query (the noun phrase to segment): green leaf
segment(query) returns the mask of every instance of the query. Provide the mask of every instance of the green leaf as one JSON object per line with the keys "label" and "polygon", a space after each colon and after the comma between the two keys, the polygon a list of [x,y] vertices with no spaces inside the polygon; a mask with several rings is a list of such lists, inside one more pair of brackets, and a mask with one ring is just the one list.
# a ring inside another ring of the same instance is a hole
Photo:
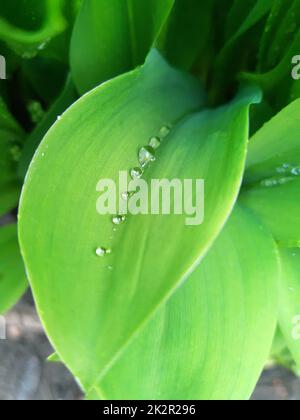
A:
{"label": "green leaf", "polygon": [[[295,34],[293,42],[290,45],[286,46],[277,65],[268,71],[259,73],[241,73],[240,78],[242,80],[254,83],[260,86],[264,90],[266,94],[273,98],[274,105],[279,109],[288,104],[286,92],[289,91],[293,84],[293,80],[291,76],[291,63],[292,57],[298,54],[300,41],[300,30]],[[282,100],[285,104],[281,105]]]}
{"label": "green leaf", "polygon": [[[261,98],[256,89],[247,88],[230,104],[217,110],[195,111],[203,107],[203,93],[197,82],[189,76],[172,69],[153,51],[144,67],[109,82],[87,94],[77,102],[47,134],[38,151],[27,175],[20,212],[20,236],[22,251],[42,320],[59,356],[86,388],[90,387],[105,371],[143,325],[187,277],[201,260],[227,220],[238,194],[244,168],[248,138],[248,111],[250,103]],[[157,160],[145,174],[145,180],[158,179],[206,179],[205,211],[208,216],[201,226],[186,226],[186,215],[143,215],[129,216],[126,224],[115,231],[111,215],[101,216],[96,212],[96,187],[100,179],[113,179],[118,186],[119,170],[127,171],[137,166],[138,151],[143,146],[166,125],[171,127],[171,132],[158,151]],[[112,248],[111,254],[103,258],[96,257],[97,247]]]}
{"label": "green leaf", "polygon": [[60,358],[57,354],[58,353],[54,353],[50,355],[47,359],[48,362],[53,363],[61,363],[61,359]]}
{"label": "green leaf", "polygon": [[13,224],[8,226],[0,227],[0,314],[5,313],[11,306],[15,304],[26,290],[27,285],[23,262],[20,254],[17,236],[17,226]]}
{"label": "green leaf", "polygon": [[271,352],[271,362],[273,361],[278,364],[292,371],[297,374],[297,368],[293,359],[293,357],[288,349],[286,341],[282,333],[280,328],[278,327],[275,335],[273,344]]}
{"label": "green leaf", "polygon": [[285,341],[296,363],[298,372],[300,372],[300,249],[281,249],[282,272],[280,282],[279,295],[280,299],[279,314],[279,321],[280,327],[285,339]]}
{"label": "green leaf", "polygon": [[158,46],[160,50],[172,65],[187,70],[191,68],[195,63],[198,57],[201,57],[202,65],[208,66],[208,60],[203,59],[212,53],[210,50],[213,46],[211,34],[211,27],[213,23],[213,12],[214,0],[210,0],[203,2],[199,2],[199,0],[176,0],[172,11],[158,42]]}
{"label": "green leaf", "polygon": [[299,0],[275,0],[261,40],[257,69],[259,73],[241,75],[245,78],[259,84],[265,91],[265,98],[267,95],[275,111],[280,110],[290,102],[300,96],[297,87],[297,83],[291,78],[291,62],[293,57],[299,53],[300,33],[299,29],[300,19],[300,4]]}
{"label": "green leaf", "polygon": [[[17,206],[19,199],[20,195],[21,187],[18,181],[14,180],[15,181],[7,182],[0,182],[0,216],[3,216],[12,210],[14,210]],[[1,140],[1,135],[0,137],[0,142]],[[0,164],[1,166],[1,161]],[[0,178],[1,180],[1,175]]]}
{"label": "green leaf", "polygon": [[259,0],[236,0],[234,5],[228,18],[228,26],[227,31],[229,39],[226,48],[235,41],[246,32],[255,25],[264,17],[268,14],[272,7],[273,0],[265,0],[262,2]]}
{"label": "green leaf", "polygon": [[103,82],[130,70],[143,63],[150,49],[157,37],[173,5],[174,0],[149,0],[145,2],[138,0],[84,0],[73,33],[71,45],[70,59],[73,78],[76,85],[82,94]]}
{"label": "green leaf", "polygon": [[[227,32],[229,37],[214,60],[213,88],[211,96],[213,104],[226,99],[226,94],[230,96],[230,88],[232,90],[236,81],[237,75],[246,68],[253,66],[253,57],[257,52],[258,46],[260,42],[261,30],[264,26],[264,20],[271,8],[271,0],[258,1],[254,3],[247,1],[245,6],[245,1],[237,0],[233,8],[229,17]],[[240,16],[240,26],[234,30],[231,19],[237,22],[235,6],[242,10],[242,15],[245,15],[245,19]]]}
{"label": "green leaf", "polygon": [[299,119],[300,105],[300,99],[291,104],[278,114],[256,133],[250,142],[246,173],[244,182],[245,184],[244,193],[241,198],[242,202],[260,215],[282,246],[297,246],[300,236],[299,200],[300,196],[300,152],[299,135],[300,123]]}
{"label": "green leaf", "polygon": [[35,152],[41,141],[49,129],[54,123],[57,119],[72,103],[76,101],[77,97],[76,89],[72,80],[70,76],[68,76],[65,86],[61,94],[54,103],[47,113],[43,119],[40,124],[38,124],[28,137],[26,141],[23,149],[21,158],[19,163],[18,172],[20,178],[24,179],[31,160]]}
{"label": "green leaf", "polygon": [[0,217],[17,206],[21,187],[17,179],[16,172],[16,163],[13,158],[18,158],[18,154],[20,153],[21,139],[23,135],[22,131],[9,112],[4,102],[0,97]]}
{"label": "green leaf", "polygon": [[276,1],[274,7],[272,15],[272,20],[269,21],[266,28],[266,39],[262,40],[263,45],[261,53],[265,52],[261,59],[263,68],[267,69],[271,69],[279,63],[286,52],[287,48],[291,45],[298,31],[300,20],[300,0],[281,0],[280,2]]}
{"label": "green leaf", "polygon": [[56,60],[44,58],[44,57],[37,56],[31,60],[24,60],[22,63],[22,73],[24,82],[28,84],[32,89],[36,98],[41,100],[45,107],[51,106],[61,92],[68,74],[68,67],[64,64]]}
{"label": "green leaf", "polygon": [[249,151],[247,161],[247,166],[244,181],[246,185],[251,185],[264,180],[278,175],[282,178],[282,175],[292,175],[293,167],[300,167],[300,147],[299,138],[300,122],[299,118],[300,108],[300,100],[296,100],[280,112],[260,129],[250,140]]}
{"label": "green leaf", "polygon": [[300,208],[300,177],[286,181],[284,176],[283,181],[277,178],[264,181],[271,184],[261,185],[254,187],[242,194],[240,199],[243,204],[256,212],[272,232],[281,247],[296,247],[300,246],[300,220],[299,216]]}
{"label": "green leaf", "polygon": [[294,0],[273,0],[272,8],[267,21],[262,37],[260,44],[259,50],[258,61],[258,69],[261,71],[265,71],[269,69],[269,63],[267,63],[267,57],[271,47],[272,47],[274,39],[283,19],[288,12]]}
{"label": "green leaf", "polygon": [[24,58],[30,58],[36,55],[44,47],[45,43],[60,33],[65,29],[66,24],[62,14],[62,0],[45,0],[41,6],[41,0],[1,0],[0,33],[0,39],[6,42],[13,50]]}
{"label": "green leaf", "polygon": [[[65,64],[69,68],[69,52],[71,39],[74,25],[78,15],[81,6],[82,0],[63,0],[63,4],[62,8],[64,17],[66,22],[66,29],[61,33],[55,37],[47,44],[45,48],[40,51],[39,56],[48,59],[56,60],[60,62]],[[49,70],[49,74],[51,73]]]}
{"label": "green leaf", "polygon": [[21,133],[21,128],[10,113],[6,104],[4,100],[0,96],[0,125],[1,129],[12,131],[19,133]]}
{"label": "green leaf", "polygon": [[99,398],[132,400],[139,399],[228,400],[247,399],[251,396],[269,354],[277,322],[277,283],[279,272],[278,258],[274,241],[268,231],[262,230],[259,223],[250,212],[236,207],[235,212],[203,262],[194,272],[188,280],[159,311],[127,349],[94,391]]}

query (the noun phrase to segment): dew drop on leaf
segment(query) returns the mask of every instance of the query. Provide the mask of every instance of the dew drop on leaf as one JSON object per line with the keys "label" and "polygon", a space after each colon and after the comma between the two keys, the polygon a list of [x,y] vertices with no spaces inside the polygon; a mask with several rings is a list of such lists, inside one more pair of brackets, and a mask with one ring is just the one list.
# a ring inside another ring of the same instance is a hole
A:
{"label": "dew drop on leaf", "polygon": [[270,188],[268,187],[273,187],[278,185],[278,181],[273,179],[266,179],[268,180],[263,180],[261,183],[262,186],[265,187]]}
{"label": "dew drop on leaf", "polygon": [[112,221],[114,225],[120,225],[124,223],[126,219],[126,217],[122,215],[116,215],[118,216],[114,216],[112,220]]}
{"label": "dew drop on leaf", "polygon": [[160,129],[159,133],[159,137],[163,139],[164,138],[165,138],[169,135],[171,130],[170,126],[164,126]]}
{"label": "dew drop on leaf", "polygon": [[143,173],[142,169],[140,168],[133,168],[130,172],[131,177],[133,180],[140,179],[142,177]]}
{"label": "dew drop on leaf", "polygon": [[159,138],[157,137],[153,137],[151,138],[150,138],[149,142],[149,146],[154,149],[154,150],[159,148],[161,146],[161,142]]}
{"label": "dew drop on leaf", "polygon": [[126,192],[122,193],[121,198],[122,196],[122,199],[126,201],[134,195],[135,194],[132,190],[132,192]]}
{"label": "dew drop on leaf", "polygon": [[292,169],[291,172],[293,175],[298,176],[300,175],[300,167],[296,167]]}
{"label": "dew drop on leaf", "polygon": [[144,168],[151,162],[155,161],[155,151],[152,147],[148,146],[144,147],[142,147],[139,151],[139,162],[142,168]]}
{"label": "dew drop on leaf", "polygon": [[96,250],[96,255],[99,257],[103,257],[110,254],[111,252],[111,250],[103,247],[98,247]]}

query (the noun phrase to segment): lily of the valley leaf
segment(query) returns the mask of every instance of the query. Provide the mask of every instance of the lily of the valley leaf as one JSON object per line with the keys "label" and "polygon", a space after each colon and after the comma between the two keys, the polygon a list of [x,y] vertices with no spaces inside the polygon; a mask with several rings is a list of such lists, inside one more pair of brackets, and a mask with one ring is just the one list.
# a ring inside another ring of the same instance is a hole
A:
{"label": "lily of the valley leaf", "polygon": [[[31,165],[23,192],[20,213],[20,237],[22,252],[39,311],[47,332],[59,356],[87,390],[100,380],[156,311],[189,276],[201,261],[220,232],[233,209],[241,184],[245,163],[249,128],[248,113],[250,104],[261,99],[256,89],[246,88],[228,105],[215,110],[203,110],[204,98],[202,89],[194,79],[169,67],[154,50],[143,67],[113,80],[87,94],[68,110],[46,135]],[[145,180],[158,179],[205,179],[205,207],[206,217],[203,225],[185,226],[186,215],[141,215],[131,216],[115,231],[111,216],[101,216],[96,212],[97,186],[99,179],[111,179],[117,182],[120,170],[129,171],[138,164],[138,151],[166,125],[172,129],[157,153],[156,160],[145,173]]]}

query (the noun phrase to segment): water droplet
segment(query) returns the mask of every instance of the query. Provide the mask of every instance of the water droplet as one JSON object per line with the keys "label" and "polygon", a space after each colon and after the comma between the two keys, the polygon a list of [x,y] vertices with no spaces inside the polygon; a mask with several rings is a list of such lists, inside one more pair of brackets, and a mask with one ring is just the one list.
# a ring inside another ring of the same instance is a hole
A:
{"label": "water droplet", "polygon": [[289,172],[291,169],[291,165],[286,163],[282,165],[283,166],[278,167],[276,171],[281,174],[285,174]]}
{"label": "water droplet", "polygon": [[139,154],[138,156],[141,167],[144,168],[151,162],[155,161],[155,151],[152,147],[148,146],[144,147],[143,147],[139,150]]}
{"label": "water droplet", "polygon": [[278,181],[273,179],[269,179],[267,180],[263,180],[261,183],[262,186],[265,187],[273,187],[278,185]]}
{"label": "water droplet", "polygon": [[60,115],[59,117],[58,115],[57,120],[60,121],[62,117]]}
{"label": "water droplet", "polygon": [[112,220],[112,221],[114,225],[119,225],[123,224],[126,220],[126,217],[122,215],[116,215],[118,216],[114,216]]}
{"label": "water droplet", "polygon": [[47,45],[47,42],[45,42],[41,43],[38,47],[38,50],[41,51],[45,49]]}
{"label": "water droplet", "polygon": [[292,177],[285,177],[278,180],[278,182],[279,185],[284,185],[294,180],[293,179]]}
{"label": "water droplet", "polygon": [[131,177],[133,180],[140,179],[142,177],[143,173],[142,169],[140,168],[133,168],[130,172]]}
{"label": "water droplet", "polygon": [[122,199],[126,201],[130,198],[136,193],[134,192],[124,192],[123,194],[122,192],[122,196],[121,194]]}
{"label": "water droplet", "polygon": [[170,134],[171,128],[170,126],[164,126],[160,129],[159,134],[159,138],[163,139],[167,137]]}
{"label": "water droplet", "polygon": [[300,175],[300,167],[296,167],[292,169],[291,172],[293,175],[298,176]]}
{"label": "water droplet", "polygon": [[111,265],[107,267],[109,271],[112,271],[113,269],[113,265],[112,267]]}
{"label": "water droplet", "polygon": [[286,176],[286,177],[270,179],[264,180],[261,182],[261,186],[266,187],[274,187],[287,184],[288,183],[294,180],[294,178],[290,176]]}
{"label": "water droplet", "polygon": [[96,250],[96,255],[99,257],[103,257],[111,253],[111,250],[109,249],[107,249],[103,247],[98,247]]}
{"label": "water droplet", "polygon": [[154,137],[150,138],[149,142],[149,146],[155,150],[159,148],[161,146],[161,142],[159,138],[157,137]]}

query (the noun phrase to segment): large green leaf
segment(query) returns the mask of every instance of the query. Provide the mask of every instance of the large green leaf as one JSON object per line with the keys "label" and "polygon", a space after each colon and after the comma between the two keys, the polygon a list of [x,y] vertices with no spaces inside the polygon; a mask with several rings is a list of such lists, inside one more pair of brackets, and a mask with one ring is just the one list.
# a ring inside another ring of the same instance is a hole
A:
{"label": "large green leaf", "polygon": [[[251,102],[259,100],[260,94],[253,88],[245,89],[231,104],[216,110],[195,111],[203,107],[203,93],[196,80],[169,67],[154,50],[144,67],[109,82],[87,94],[68,110],[46,136],[32,162],[25,184],[20,212],[20,234],[21,246],[38,308],[46,329],[60,357],[87,389],[104,373],[134,335],[185,279],[201,260],[227,220],[238,194],[244,169],[248,137],[248,109]],[[157,160],[145,174],[145,180],[158,179],[206,179],[205,205],[206,219],[201,226],[185,226],[187,215],[143,215],[129,216],[125,224],[115,231],[111,215],[101,216],[96,212],[96,186],[100,179],[112,179],[118,184],[119,170],[127,171],[136,166],[139,149],[147,144],[150,137],[159,133],[162,126],[171,126],[171,132],[158,151]],[[112,248],[112,253],[101,258],[96,255],[97,247]]]}
{"label": "large green leaf", "polygon": [[70,58],[73,78],[76,85],[80,92],[84,93],[99,84],[118,75],[130,70],[143,63],[150,49],[158,35],[173,5],[174,0],[149,0],[145,1],[135,0],[84,0],[74,30],[71,45],[71,54]]}
{"label": "large green leaf", "polygon": [[300,239],[300,220],[299,216],[300,208],[299,202],[300,196],[300,149],[299,136],[300,122],[299,118],[300,108],[300,100],[297,100],[283,110],[254,135],[250,142],[245,181],[245,191],[241,198],[243,203],[257,212],[264,220],[282,246],[289,246],[296,245]]}
{"label": "large green leaf", "polygon": [[237,207],[233,215],[206,258],[189,279],[160,310],[128,348],[102,381],[93,391],[96,398],[119,399],[198,399],[220,399],[225,400],[248,399],[251,395],[269,354],[277,321],[277,301],[278,259],[275,242],[268,232],[261,229],[258,221],[248,212]]}
{"label": "large green leaf", "polygon": [[25,58],[29,58],[37,54],[45,45],[51,39],[65,29],[66,24],[62,14],[62,8],[63,0],[44,0],[41,5],[41,0],[1,0],[0,25],[0,39],[4,41],[19,54]]}
{"label": "large green leaf", "polygon": [[17,226],[13,224],[4,227],[0,227],[0,314],[2,314],[10,308],[19,299],[26,289],[27,285],[23,262],[20,254],[17,236]]}
{"label": "large green leaf", "polygon": [[281,249],[282,272],[280,282],[279,297],[280,295],[279,321],[281,330],[283,334],[287,345],[297,365],[298,371],[300,370],[300,249]]}

